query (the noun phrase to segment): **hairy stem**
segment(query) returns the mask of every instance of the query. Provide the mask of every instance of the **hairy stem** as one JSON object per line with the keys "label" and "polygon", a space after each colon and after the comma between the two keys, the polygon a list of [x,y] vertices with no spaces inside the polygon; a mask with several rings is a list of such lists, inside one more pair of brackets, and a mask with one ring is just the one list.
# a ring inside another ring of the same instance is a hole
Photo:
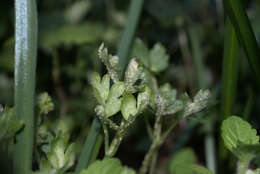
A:
{"label": "hairy stem", "polygon": [[[162,115],[160,114],[156,114],[156,120],[154,126],[153,139],[152,144],[149,149],[145,156],[141,167],[139,171],[139,174],[146,174],[150,164],[152,158],[154,154],[156,154],[160,146],[162,141],[161,142],[161,137],[162,119]],[[152,168],[157,164],[153,163],[154,166],[151,166],[151,168]],[[155,160],[154,158],[153,160]]]}

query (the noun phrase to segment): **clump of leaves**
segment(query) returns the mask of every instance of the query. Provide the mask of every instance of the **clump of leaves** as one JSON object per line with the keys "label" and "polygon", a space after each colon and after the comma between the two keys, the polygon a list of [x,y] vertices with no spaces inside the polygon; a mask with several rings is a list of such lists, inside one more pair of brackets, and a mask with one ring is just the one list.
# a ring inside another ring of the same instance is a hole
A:
{"label": "clump of leaves", "polygon": [[42,149],[46,155],[47,158],[42,157],[40,160],[40,170],[43,171],[47,171],[50,173],[54,174],[59,173],[63,173],[71,167],[72,167],[75,161],[75,143],[68,144],[69,140],[69,135],[59,134],[52,140],[49,143],[42,146]]}
{"label": "clump of leaves", "polygon": [[0,141],[12,138],[18,131],[22,129],[23,125],[23,122],[21,121],[16,120],[15,121],[13,108],[9,108],[7,107],[3,108],[0,104]]}
{"label": "clump of leaves", "polygon": [[[108,50],[102,44],[99,49],[99,57],[106,66],[108,73],[101,78],[98,73],[93,73],[90,82],[93,88],[95,98],[97,99],[98,104],[95,109],[96,113],[102,122],[105,140],[105,152],[106,156],[111,157],[115,154],[124,136],[128,129],[134,122],[137,116],[141,114],[149,105],[155,117],[155,122],[153,130],[149,124],[147,125],[152,142],[152,144],[146,155],[141,169],[140,170],[140,174],[145,174],[152,158],[176,124],[182,119],[203,109],[207,106],[210,93],[208,90],[202,90],[198,92],[196,96],[192,99],[187,95],[183,94],[181,98],[177,96],[177,90],[172,88],[170,84],[167,83],[158,88],[158,83],[154,75],[166,69],[168,65],[168,61],[169,57],[166,53],[165,48],[160,44],[156,44],[150,52],[141,40],[136,40],[131,55],[135,57],[130,61],[124,74],[124,78],[121,82],[119,79],[120,75],[120,71],[118,67],[118,57],[108,54]],[[172,119],[169,127],[164,130],[162,127],[163,119],[165,115],[172,115],[174,114],[178,114],[178,116],[172,117]],[[109,141],[109,132],[108,127],[116,131],[115,135],[111,143]],[[119,116],[120,110],[122,116],[120,124],[115,123],[112,116]]]}

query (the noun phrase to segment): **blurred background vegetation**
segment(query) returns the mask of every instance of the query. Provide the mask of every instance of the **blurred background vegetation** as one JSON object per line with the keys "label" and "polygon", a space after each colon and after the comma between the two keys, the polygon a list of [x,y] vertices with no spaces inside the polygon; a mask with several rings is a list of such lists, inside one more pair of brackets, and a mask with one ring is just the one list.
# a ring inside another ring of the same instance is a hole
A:
{"label": "blurred background vegetation", "polygon": [[[48,115],[49,124],[57,123],[56,128],[65,131],[72,131],[75,139],[82,145],[94,115],[95,101],[88,81],[90,72],[97,71],[101,73],[105,70],[97,55],[97,50],[102,42],[109,48],[109,52],[115,54],[124,28],[127,21],[127,16],[130,0],[46,0],[38,2],[38,15],[39,29],[36,89],[36,95],[45,91],[51,95],[55,104],[55,110]],[[204,139],[208,132],[212,133],[217,148],[219,136],[218,132],[221,119],[220,112],[222,76],[222,62],[224,42],[224,14],[221,0],[146,0],[140,18],[135,38],[140,38],[151,48],[155,43],[160,42],[165,46],[167,52],[170,56],[168,69],[158,75],[161,84],[169,81],[172,86],[182,92],[186,91],[192,96],[201,88],[209,88],[216,97],[214,105],[197,117],[192,117],[190,122],[182,121],[160,150],[158,168],[164,169],[172,155],[182,148],[190,147],[194,150],[194,161],[206,165]],[[0,10],[0,103],[6,105],[13,106],[14,62],[14,1],[2,1]],[[237,92],[235,96],[235,102],[231,113],[243,116],[252,123],[255,128],[260,129],[260,100],[260,94],[244,53],[240,47],[237,51],[238,73]],[[150,143],[144,127],[144,120],[140,118],[137,125],[129,133],[128,138],[124,141],[117,154],[124,164],[134,168],[138,168]],[[251,0],[246,2],[247,11],[256,36],[260,43],[260,0]],[[189,148],[185,153],[193,153]]]}

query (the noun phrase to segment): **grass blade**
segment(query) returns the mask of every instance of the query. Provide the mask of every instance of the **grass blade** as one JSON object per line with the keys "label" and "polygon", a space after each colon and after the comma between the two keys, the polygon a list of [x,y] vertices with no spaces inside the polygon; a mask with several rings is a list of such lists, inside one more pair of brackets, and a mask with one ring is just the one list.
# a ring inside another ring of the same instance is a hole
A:
{"label": "grass blade", "polygon": [[131,3],[128,16],[128,21],[126,25],[126,27],[123,33],[122,38],[119,44],[118,49],[118,55],[120,59],[119,61],[120,67],[124,70],[126,65],[128,61],[128,55],[134,35],[139,19],[143,4],[144,0],[131,0]]}
{"label": "grass blade", "polygon": [[230,21],[229,18],[226,18],[224,42],[224,50],[222,70],[222,88],[221,109],[221,120],[223,120],[227,118],[231,113],[232,115],[232,109],[234,104],[237,85],[238,67],[239,63],[238,56],[239,58],[238,53],[239,47],[235,30]]}
{"label": "grass blade", "polygon": [[244,48],[246,54],[253,71],[255,74],[256,80],[258,85],[260,86],[260,50],[257,43],[255,36],[244,6],[242,0],[224,0],[224,4],[225,10],[230,18],[231,21],[234,27],[238,38]]}
{"label": "grass blade", "polygon": [[101,124],[98,119],[99,118],[95,118],[92,123],[89,133],[88,138],[87,136],[86,142],[85,142],[76,167],[76,173],[78,173],[83,169],[87,167],[91,158],[92,153],[95,148],[98,137],[100,133],[101,128]]}
{"label": "grass blade", "polygon": [[22,132],[18,134],[16,138],[17,142],[16,141],[14,152],[13,169],[13,173],[20,174],[26,174],[30,173],[32,165],[34,123],[34,104],[35,82],[36,66],[37,44],[37,21],[36,0],[15,0],[15,28],[16,26],[15,33],[15,108],[14,112],[16,119],[22,120],[24,122],[25,126]]}
{"label": "grass blade", "polygon": [[[233,107],[234,105],[237,86],[237,80],[239,67],[239,63],[238,54],[239,46],[236,33],[235,34],[235,30],[228,17],[226,17],[225,25],[224,46],[223,64],[222,67],[222,92],[221,101],[220,112],[221,116],[219,121],[222,121],[232,114]],[[221,171],[219,173],[224,172],[227,166],[226,163],[228,152],[224,145],[223,141],[220,137],[219,154],[219,162]]]}

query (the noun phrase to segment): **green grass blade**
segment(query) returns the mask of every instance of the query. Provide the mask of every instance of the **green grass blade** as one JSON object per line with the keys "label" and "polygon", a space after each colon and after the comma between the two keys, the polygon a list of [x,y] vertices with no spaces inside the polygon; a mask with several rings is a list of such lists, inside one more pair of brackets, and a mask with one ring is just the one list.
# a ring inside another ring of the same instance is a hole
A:
{"label": "green grass blade", "polygon": [[16,142],[14,151],[13,168],[13,173],[18,174],[26,174],[30,173],[32,164],[34,123],[34,104],[35,82],[36,66],[37,44],[37,21],[36,0],[16,0],[15,3],[15,108],[14,112],[16,119],[22,120],[24,122],[25,126],[22,132],[18,134],[16,138]]}
{"label": "green grass blade", "polygon": [[[128,16],[128,20],[127,24],[123,33],[123,35],[118,47],[118,54],[121,68],[123,71],[128,61],[127,58],[128,54],[136,29],[139,19],[144,0],[132,0],[131,3],[129,12]],[[90,160],[94,160],[91,157],[92,153],[91,152],[95,151],[95,153],[98,153],[100,147],[98,143],[97,142],[98,137],[100,133],[101,126],[100,123],[96,117],[92,124],[91,129],[88,136],[80,156],[78,163],[76,167],[76,173],[80,172],[83,168],[87,168],[88,165]],[[94,146],[99,146],[98,149]]]}
{"label": "green grass blade", "polygon": [[83,169],[87,167],[91,158],[92,153],[95,148],[98,137],[100,133],[101,128],[101,124],[98,119],[97,116],[93,121],[90,129],[89,134],[87,138],[85,144],[84,142],[83,148],[78,161],[75,172],[78,173]]}
{"label": "green grass blade", "polygon": [[[232,114],[233,107],[234,105],[237,86],[237,79],[238,75],[239,63],[238,54],[239,46],[236,33],[234,28],[230,21],[230,20],[227,16],[225,23],[224,47],[223,63],[222,68],[222,94],[221,98],[220,115],[221,116],[219,121],[222,121]],[[220,167],[221,171],[219,172],[224,172],[226,168],[226,162],[228,152],[224,145],[224,144],[221,138],[220,139],[219,153]]]}
{"label": "green grass blade", "polygon": [[119,61],[120,67],[124,70],[126,65],[128,61],[128,57],[129,49],[131,48],[132,40],[133,40],[135,31],[138,23],[142,8],[144,0],[131,0],[131,3],[128,16],[128,20],[126,26],[126,27],[123,33],[122,38],[119,44],[118,49],[118,55],[120,59]]}
{"label": "green grass blade", "polygon": [[226,18],[225,31],[224,52],[222,70],[222,88],[221,109],[221,120],[223,120],[227,118],[231,113],[232,115],[232,109],[234,104],[237,85],[238,67],[239,63],[238,54],[239,47],[236,34],[234,28],[230,22],[229,18]]}
{"label": "green grass blade", "polygon": [[233,25],[234,25],[237,36],[237,37],[241,43],[244,49],[248,59],[256,78],[257,83],[260,87],[260,50],[251,25],[249,19],[247,15],[246,10],[243,4],[244,2],[241,0],[224,0],[224,6],[227,13],[230,18]]}

